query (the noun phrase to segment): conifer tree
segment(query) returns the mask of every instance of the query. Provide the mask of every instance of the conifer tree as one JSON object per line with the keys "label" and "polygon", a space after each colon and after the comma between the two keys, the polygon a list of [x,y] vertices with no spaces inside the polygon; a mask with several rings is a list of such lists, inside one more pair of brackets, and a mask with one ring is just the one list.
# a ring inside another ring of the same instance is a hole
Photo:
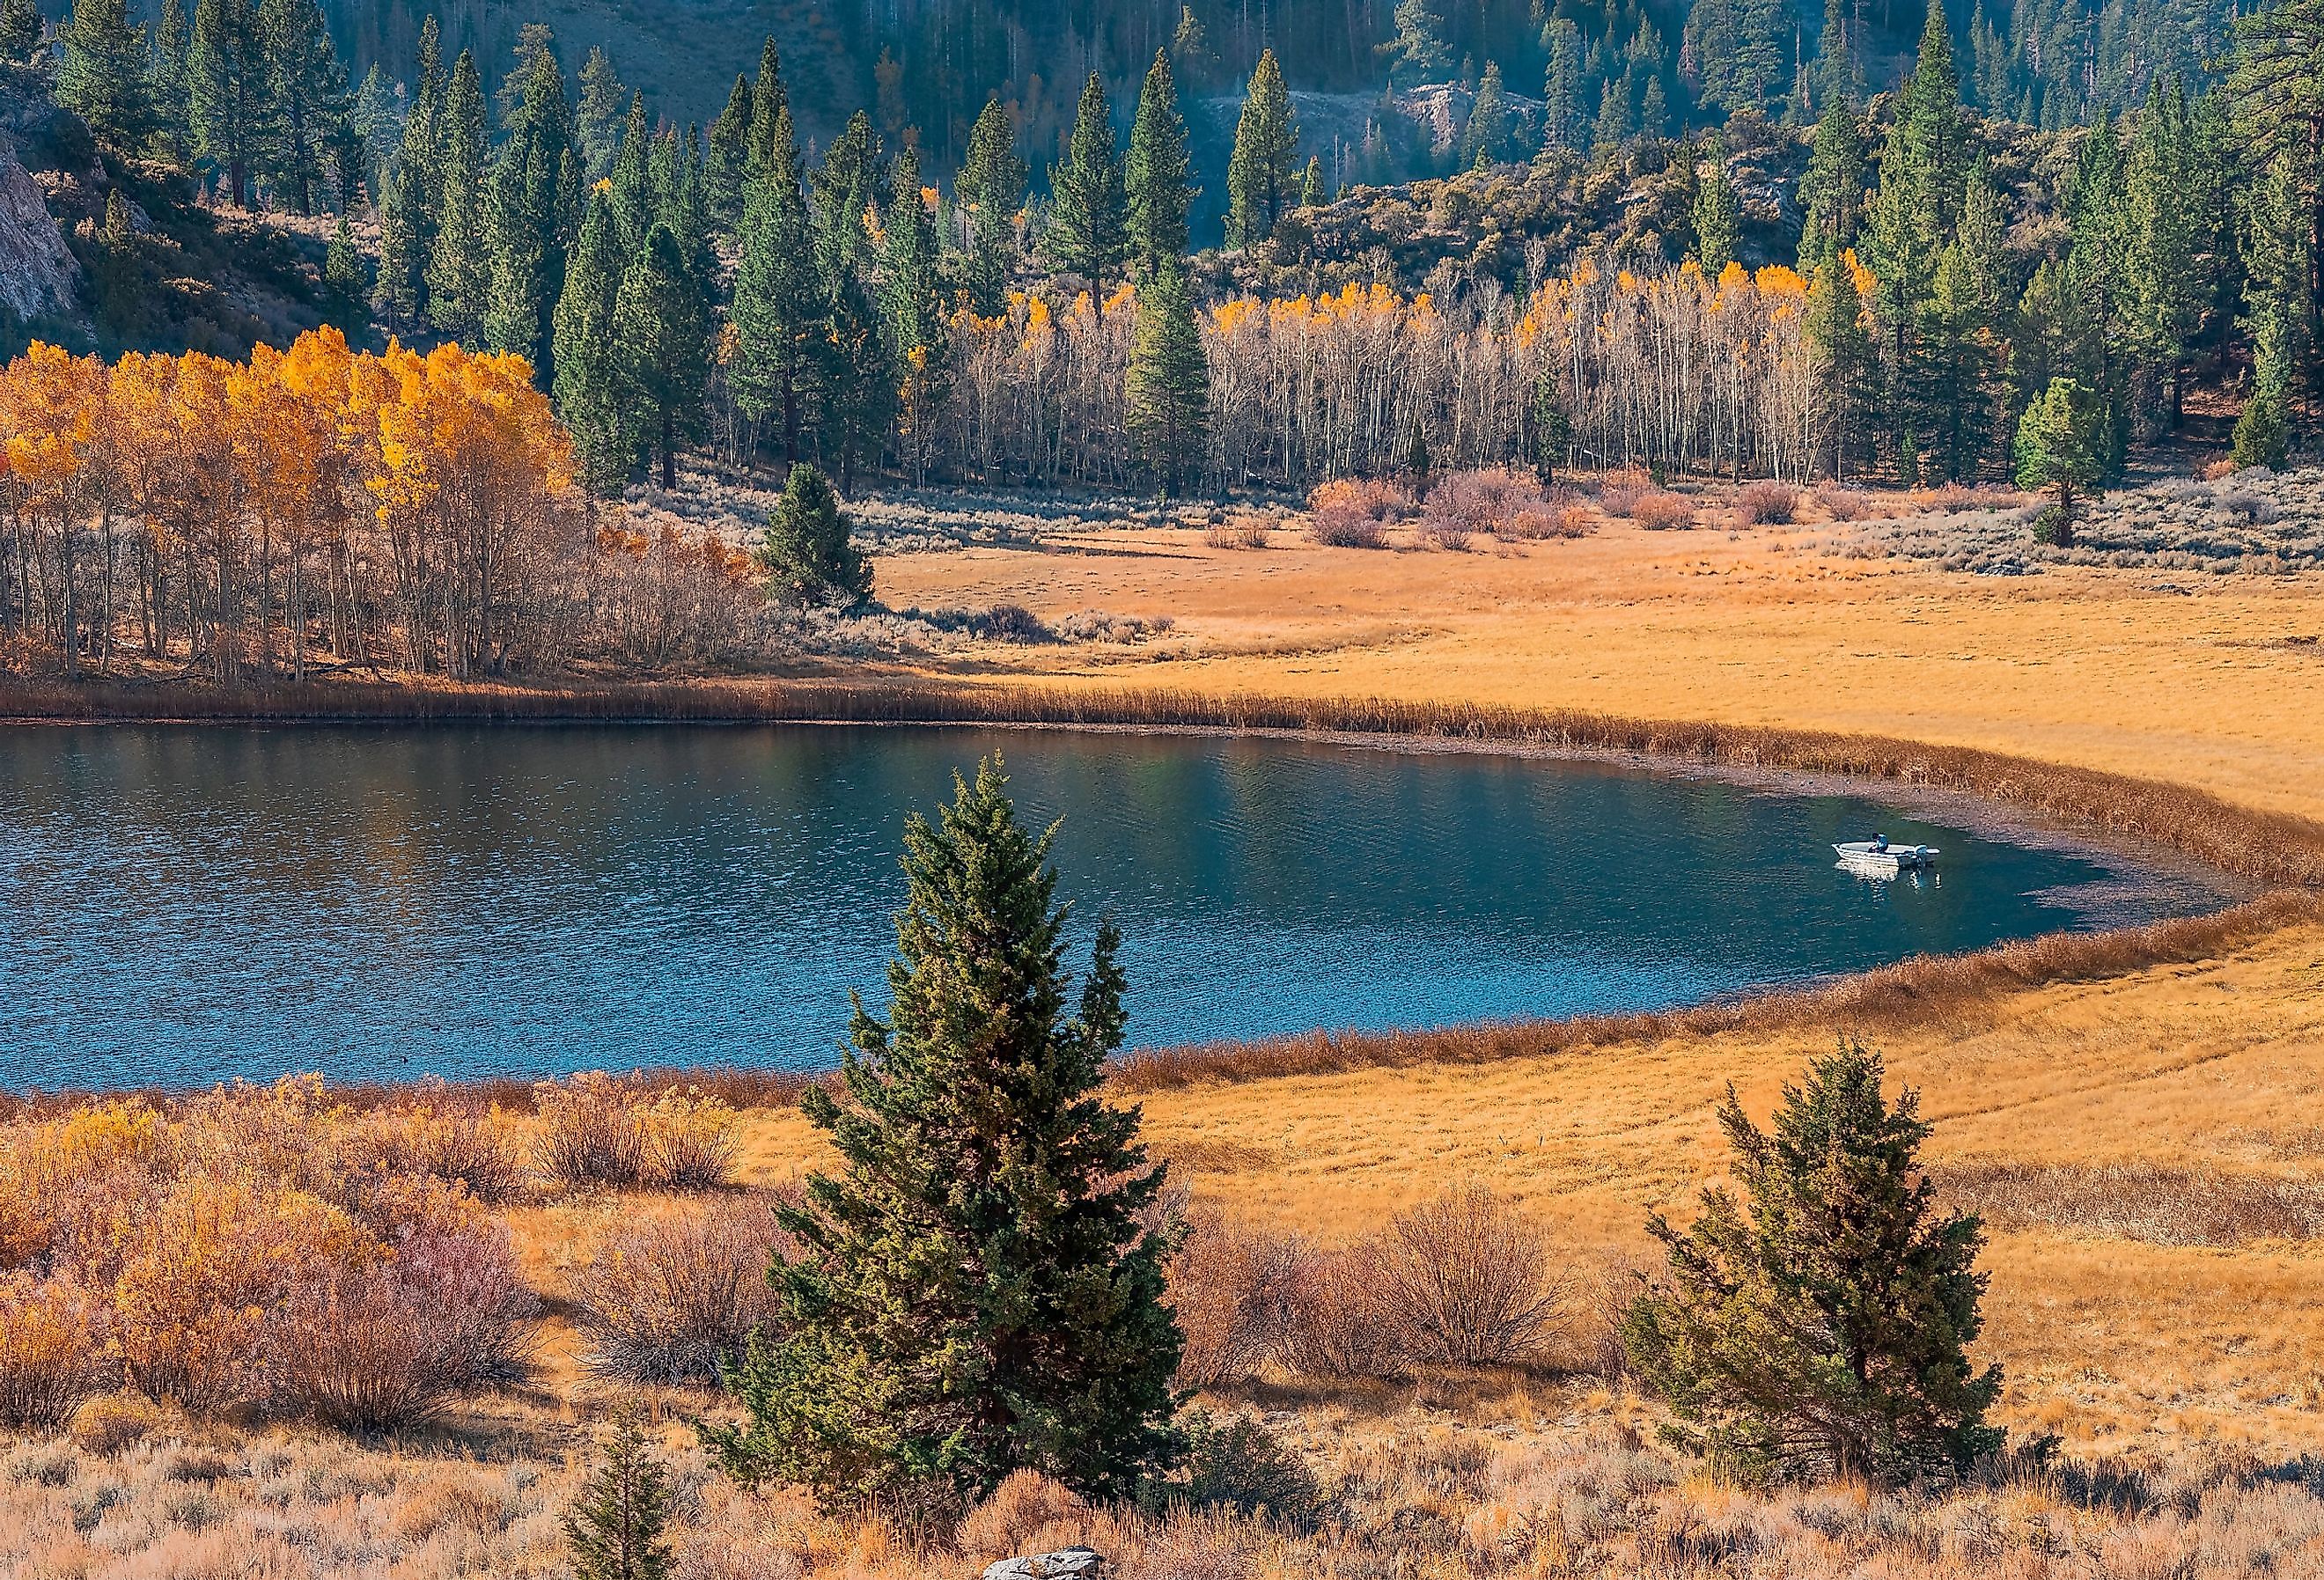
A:
{"label": "conifer tree", "polygon": [[79,115],[97,139],[108,147],[134,152],[156,128],[147,91],[147,46],[144,30],[131,23],[125,0],[76,0],[67,21],[57,29],[54,43],[57,63],[54,92],[58,104]]}
{"label": "conifer tree", "polygon": [[1572,444],[1572,428],[1554,362],[1545,358],[1536,378],[1529,411],[1528,448],[1536,473],[1545,489],[1554,486],[1557,467],[1567,459]]}
{"label": "conifer tree", "polygon": [[365,290],[361,256],[355,245],[346,211],[342,208],[327,250],[323,273],[324,285],[338,308],[343,328],[362,323]]}
{"label": "conifer tree", "polygon": [[1954,64],[1944,0],[1931,0],[1913,71],[1901,97],[1898,124],[1911,175],[1932,203],[1928,222],[1932,240],[1948,233],[1955,220],[1967,164],[1966,134],[1962,124],[1959,78]]}
{"label": "conifer tree", "polygon": [[[2296,361],[2292,374],[2319,383],[2315,357],[2318,328],[2324,326],[2324,159],[2318,156],[2324,144],[2324,0],[2276,0],[2276,4],[2255,6],[2237,17],[2229,75],[2223,88],[2241,135],[2245,168],[2288,183],[2282,206],[2287,216],[2297,215],[2298,247],[2307,264],[2298,282],[2296,310],[2300,344],[2282,347]],[[2273,245],[2280,253],[2294,221],[2288,217]]]}
{"label": "conifer tree", "polygon": [[1491,164],[1504,154],[1512,119],[1499,61],[1489,61],[1463,130],[1460,152],[1462,163],[1471,168]]}
{"label": "conifer tree", "polygon": [[1854,102],[1862,90],[1863,82],[1849,15],[1848,0],[1825,0],[1824,22],[1819,39],[1816,74],[1816,104],[1820,112],[1828,112],[1833,105]]}
{"label": "conifer tree", "polygon": [[616,498],[635,466],[639,446],[616,324],[622,273],[618,226],[606,193],[593,189],[565,277],[554,317],[553,396],[558,413],[571,436],[583,485],[597,497]]}
{"label": "conifer tree", "polygon": [[2292,155],[2280,152],[2246,185],[2240,206],[2240,249],[2245,275],[2243,324],[2251,342],[2255,391],[2254,402],[2281,409],[2295,383],[2313,340],[2307,313],[2309,279],[2315,263],[2309,250],[2310,234]]}
{"label": "conifer tree", "polygon": [[1545,69],[1543,139],[1545,152],[1559,152],[1575,151],[1582,120],[1583,56],[1580,31],[1572,18],[1555,15],[1545,25],[1543,38],[1547,62]]}
{"label": "conifer tree", "polygon": [[1126,380],[1126,425],[1137,454],[1166,498],[1180,496],[1200,476],[1208,426],[1208,366],[1182,261],[1174,255],[1160,260],[1136,292],[1137,320]]}
{"label": "conifer tree", "polygon": [[630,1405],[614,1415],[613,1428],[564,1525],[576,1580],[667,1580],[675,1568],[672,1552],[663,1534],[670,1517],[670,1497],[666,1472],[650,1452],[640,1413]]}
{"label": "conifer tree", "polygon": [[1317,208],[1329,200],[1319,156],[1311,155],[1302,176],[1298,203],[1301,208]]}
{"label": "conifer tree", "polygon": [[709,324],[703,310],[703,295],[682,242],[668,223],[657,221],[625,270],[616,300],[614,335],[625,389],[637,401],[641,427],[659,456],[661,487],[675,488],[675,456],[680,444],[698,437],[707,372]]}
{"label": "conifer tree", "polygon": [[426,271],[429,320],[438,334],[449,340],[473,340],[479,336],[491,291],[492,272],[484,162],[485,152],[484,106],[480,79],[472,54],[464,50],[456,61],[445,96],[440,132],[441,210]]}
{"label": "conifer tree", "polygon": [[1125,166],[1125,189],[1130,255],[1141,280],[1148,278],[1166,261],[1184,257],[1190,242],[1188,217],[1194,192],[1190,184],[1191,163],[1185,124],[1177,106],[1175,82],[1167,53],[1158,50],[1142,87]]}
{"label": "conifer tree", "polygon": [[198,0],[189,45],[189,103],[194,152],[226,177],[228,199],[237,208],[248,208],[250,176],[262,166],[275,134],[271,74],[256,12],[249,0]]}
{"label": "conifer tree", "polygon": [[1411,86],[1443,80],[1452,64],[1443,21],[1431,0],[1398,0],[1392,13],[1393,33],[1389,41],[1379,48],[1390,60],[1389,75],[1392,86]]}
{"label": "conifer tree", "polygon": [[1896,1485],[1930,1472],[1964,1469],[2003,1440],[1983,1419],[2001,1388],[1999,1368],[1975,1371],[1964,1347],[1978,1335],[1985,1276],[1974,1270],[1984,1232],[1976,1216],[1940,1213],[1916,1154],[1930,1132],[1910,1088],[1887,1105],[1878,1057],[1846,1041],[1834,1055],[1813,1061],[1802,1086],[1786,1086],[1771,1134],[1751,1123],[1730,1086],[1720,1114],[1745,1199],[1720,1187],[1703,1192],[1702,1218],[1683,1234],[1655,1213],[1647,1226],[1669,1253],[1666,1277],[1634,1303],[1622,1322],[1622,1341],[1646,1387],[1672,1405],[1674,1439],[1748,1474],[1856,1476]]}
{"label": "conifer tree", "polygon": [[613,209],[624,255],[635,254],[655,221],[660,206],[651,166],[653,143],[641,93],[633,93],[626,116],[624,129],[606,179]]}
{"label": "conifer tree", "polygon": [[2070,525],[2076,492],[2094,487],[2106,472],[2106,404],[2099,392],[2070,376],[2053,377],[2042,393],[2024,412],[2017,428],[2015,445],[2015,478],[2019,486],[2031,490],[2055,489],[2059,497],[2052,540],[2062,548],[2070,544]]}
{"label": "conifer tree", "polygon": [[0,60],[20,63],[29,62],[41,43],[45,28],[45,21],[35,0],[0,0]]}
{"label": "conifer tree", "polygon": [[418,327],[423,312],[425,253],[419,225],[419,177],[409,160],[401,162],[386,178],[379,207],[380,250],[378,273],[372,298],[373,305],[392,328],[408,333]]}
{"label": "conifer tree", "polygon": [[1696,256],[1703,273],[1715,280],[1737,255],[1740,242],[1739,205],[1736,190],[1728,176],[1723,147],[1713,138],[1707,152],[1707,171],[1699,181],[1692,217],[1696,238]]}
{"label": "conifer tree", "polygon": [[802,463],[790,467],[784,489],[772,509],[754,558],[768,577],[769,596],[775,601],[797,605],[815,605],[838,598],[854,606],[871,596],[873,577],[872,563],[852,546],[850,524],[824,474],[813,465]]}
{"label": "conifer tree", "polygon": [[577,145],[583,160],[582,173],[587,185],[593,185],[608,174],[620,143],[622,128],[627,117],[628,93],[619,80],[609,57],[601,48],[591,47],[578,73],[579,92],[576,115]]}
{"label": "conifer tree", "polygon": [[1299,134],[1287,90],[1272,49],[1264,51],[1251,78],[1240,115],[1227,175],[1228,200],[1227,236],[1230,246],[1254,247],[1269,238],[1280,216],[1296,198],[1296,151]]}
{"label": "conifer tree", "polygon": [[973,303],[979,312],[990,316],[1000,313],[1019,258],[1016,217],[1024,206],[1028,171],[1014,151],[1014,125],[997,97],[990,98],[971,129],[964,162],[954,181],[955,208],[965,232],[967,284]]}
{"label": "conifer tree", "polygon": [[1829,99],[1816,126],[1809,164],[1802,179],[1799,198],[1804,215],[1799,254],[1800,272],[1812,276],[1819,266],[1837,265],[1841,254],[1856,245],[1864,208],[1865,171],[1861,125],[1853,101],[1843,96]]}
{"label": "conifer tree", "polygon": [[[152,32],[147,70],[148,99],[160,131],[175,155],[182,159],[191,158],[189,91],[191,29],[184,0],[161,0]],[[5,45],[0,45],[0,57],[6,56]]]}
{"label": "conifer tree", "polygon": [[1863,426],[1871,408],[1877,364],[1871,337],[1863,322],[1865,305],[1856,280],[1853,254],[1844,254],[1838,260],[1816,264],[1812,279],[1804,329],[1816,374],[1814,413],[1819,430],[1831,448],[1831,475],[1836,482],[1848,476],[1851,456],[1850,441]]}
{"label": "conifer tree", "polygon": [[705,171],[706,189],[713,218],[723,227],[732,228],[739,220],[743,188],[750,173],[752,132],[753,94],[749,79],[738,73],[726,103],[709,128]]}
{"label": "conifer tree", "polygon": [[2123,315],[2139,369],[2144,402],[2151,412],[2168,400],[2169,421],[2177,421],[2186,356],[2214,293],[2201,230],[2218,199],[2205,189],[2183,86],[2176,78],[2155,86],[2134,126],[2124,174]]}
{"label": "conifer tree", "polygon": [[1977,476],[1986,457],[1999,357],[1987,307],[1977,273],[1960,240],[1955,239],[1941,254],[1925,313],[1923,337],[1930,349],[1926,385],[1920,394],[1927,418],[1924,433],[1932,445],[1932,463],[1945,481],[1965,480]]}
{"label": "conifer tree", "polygon": [[730,319],[737,337],[728,376],[739,406],[754,423],[779,413],[786,466],[798,463],[822,346],[826,300],[815,271],[811,229],[797,171],[788,106],[779,108],[772,139],[780,145],[746,188]]}
{"label": "conifer tree", "polygon": [[964,1509],[1019,1467],[1034,1469],[1094,1500],[1120,1499],[1176,1458],[1171,1378],[1182,1343],[1163,1291],[1168,1239],[1146,1226],[1163,1181],[1139,1141],[1139,1112],[1107,1104],[1100,1083],[1125,1030],[1118,931],[1103,922],[1073,1015],[1048,837],[1035,837],[1018,822],[998,761],[985,762],[934,827],[914,816],[905,828],[908,898],[889,975],[893,1006],[883,1022],[858,1005],[838,1086],[806,1097],[803,1112],[831,1137],[839,1169],[809,1178],[805,1204],[782,1215],[799,1252],[778,1260],[772,1274],[787,1319],[758,1338],[728,1382],[749,1416],[740,1428],[705,1431],[724,1468],[742,1479],[805,1483],[831,1502],[936,1511]]}
{"label": "conifer tree", "polygon": [[339,187],[351,194],[355,172],[337,171],[335,157],[351,140],[346,77],[332,45],[327,25],[318,0],[259,0],[257,21],[268,74],[275,132],[266,149],[263,168],[273,190],[299,215],[313,215]]}
{"label": "conifer tree", "polygon": [[949,391],[948,336],[937,268],[939,241],[921,189],[917,152],[908,145],[894,162],[890,197],[883,218],[881,279],[890,341],[901,376],[899,402],[908,460],[915,484],[924,482],[929,430]]}
{"label": "conifer tree", "polygon": [[482,328],[493,348],[522,355],[532,364],[540,388],[554,389],[554,319],[566,271],[566,253],[579,216],[578,166],[573,147],[576,133],[561,69],[544,32],[512,78],[505,137],[490,180],[488,215],[492,253],[491,292]]}
{"label": "conifer tree", "polygon": [[1117,278],[1129,251],[1123,166],[1117,156],[1110,109],[1101,76],[1093,70],[1086,79],[1064,162],[1051,172],[1051,204],[1041,243],[1053,266],[1083,279],[1090,288],[1093,306],[1102,315],[1111,282]]}
{"label": "conifer tree", "polygon": [[[786,145],[777,136],[778,125],[788,131],[791,126],[787,92],[780,72],[779,54],[771,36],[763,42],[759,71],[752,84],[752,141],[748,170],[753,175],[769,169],[770,161],[785,154]],[[798,151],[794,143],[787,147],[793,166],[788,174],[794,181],[801,180],[803,172],[798,166]]]}
{"label": "conifer tree", "polygon": [[[400,152],[401,165],[410,173],[410,212],[422,263],[430,255],[439,225],[443,194],[444,101],[448,87],[436,18],[431,14],[422,23],[416,50],[411,105],[404,124]],[[424,281],[420,299],[424,307]]]}
{"label": "conifer tree", "polygon": [[[837,458],[840,487],[844,495],[853,499],[859,469],[875,465],[895,410],[898,388],[895,361],[884,322],[865,284],[862,269],[849,262],[825,276],[828,292],[826,350],[820,385],[820,434],[825,450]],[[844,260],[850,254],[842,249],[832,255]]]}
{"label": "conifer tree", "polygon": [[1790,9],[1776,0],[1698,0],[1686,12],[1686,37],[1702,76],[1701,96],[1704,104],[1729,111],[1762,111],[1775,95],[1782,75],[1786,32],[1791,29]]}
{"label": "conifer tree", "polygon": [[834,140],[814,174],[812,193],[816,221],[817,259],[828,289],[834,287],[843,273],[859,273],[870,265],[870,241],[864,220],[872,200],[879,159],[879,144],[868,115],[860,110],[853,115],[839,138]]}

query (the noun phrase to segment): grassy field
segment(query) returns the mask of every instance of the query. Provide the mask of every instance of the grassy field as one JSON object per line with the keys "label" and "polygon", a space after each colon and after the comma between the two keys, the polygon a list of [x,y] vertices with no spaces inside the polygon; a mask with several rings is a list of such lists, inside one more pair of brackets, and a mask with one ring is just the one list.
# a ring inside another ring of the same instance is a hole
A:
{"label": "grassy field", "polygon": [[1315,548],[1286,524],[1265,550],[1213,549],[1186,528],[1065,534],[1028,548],[982,547],[880,559],[879,594],[896,607],[1019,603],[1050,619],[1086,608],[1175,621],[1169,635],[1120,650],[988,646],[942,669],[966,680],[1154,686],[1314,697],[1360,696],[1588,710],[1646,717],[1821,728],[1989,749],[2196,786],[2255,807],[2324,817],[2324,577],[2236,577],[2064,568],[2025,577],[1975,577],[1907,560],[1859,560],[1820,550],[1831,525],[1658,533],[1613,521],[1590,538],[1461,551]]}

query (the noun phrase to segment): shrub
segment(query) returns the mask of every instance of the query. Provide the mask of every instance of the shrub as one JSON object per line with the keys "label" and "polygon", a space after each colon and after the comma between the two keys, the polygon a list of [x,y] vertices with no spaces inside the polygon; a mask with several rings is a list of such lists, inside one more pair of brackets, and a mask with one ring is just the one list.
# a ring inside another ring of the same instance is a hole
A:
{"label": "shrub", "polygon": [[1292,1371],[1313,1376],[1355,1377],[1389,1375],[1404,1370],[1406,1358],[1396,1324],[1383,1299],[1377,1247],[1369,1243],[1313,1255],[1302,1264],[1292,1294],[1283,1355]]}
{"label": "shrub", "polygon": [[65,1430],[69,1439],[85,1452],[108,1457],[142,1443],[162,1428],[170,1418],[159,1406],[137,1392],[123,1391],[91,1397],[74,1411]]}
{"label": "shrub", "polygon": [[1339,479],[1319,485],[1310,495],[1308,536],[1319,545],[1375,549],[1386,546],[1385,525],[1404,518],[1410,511],[1410,497],[1393,482],[1372,479]]}
{"label": "shrub", "polygon": [[1608,474],[1600,486],[1598,497],[1600,508],[1609,517],[1628,518],[1638,503],[1655,491],[1651,481],[1644,472],[1636,468]]}
{"label": "shrub", "polygon": [[1564,1297],[1562,1280],[1553,1274],[1548,1245],[1538,1229],[1480,1183],[1471,1180],[1454,1186],[1432,1201],[1397,1216],[1380,1240],[1377,1260],[1386,1306],[1420,1357],[1462,1365],[1508,1365],[1535,1356]]}
{"label": "shrub", "polygon": [[1207,546],[1216,549],[1264,550],[1271,545],[1271,524],[1263,517],[1247,513],[1231,522],[1214,522],[1206,528],[1204,541]]}
{"label": "shrub", "polygon": [[1655,491],[1640,497],[1629,511],[1630,517],[1644,529],[1653,531],[1690,529],[1695,524],[1695,510],[1692,502],[1678,494]]}
{"label": "shrub", "polygon": [[1295,1294],[1306,1257],[1306,1248],[1296,1237],[1261,1231],[1211,1215],[1196,1217],[1170,1270],[1170,1296],[1185,1341],[1178,1370],[1180,1382],[1198,1388],[1248,1379],[1284,1350]]}
{"label": "shrub", "polygon": [[348,1160],[356,1169],[394,1175],[423,1176],[460,1184],[478,1201],[497,1204],[514,1200],[523,1193],[527,1169],[507,1117],[497,1109],[456,1100],[440,1091],[424,1087],[416,1099],[364,1114],[352,1124],[346,1146]]}
{"label": "shrub", "polygon": [[1315,1477],[1297,1453],[1286,1447],[1259,1422],[1239,1413],[1216,1416],[1198,1410],[1189,1412],[1184,1420],[1187,1446],[1185,1497],[1196,1506],[1229,1507],[1249,1516],[1265,1511],[1296,1527],[1312,1522],[1323,1501]]}
{"label": "shrub", "polygon": [[1589,512],[1572,490],[1560,486],[1545,491],[1536,502],[1521,505],[1511,513],[1498,531],[1502,537],[1512,540],[1569,539],[1587,536],[1595,529]]}
{"label": "shrub", "polygon": [[2232,476],[2244,468],[2245,463],[2238,461],[2231,457],[2214,460],[2206,464],[2200,470],[2200,475],[2205,481],[2218,481]]}
{"label": "shrub", "polygon": [[130,1379],[151,1396],[201,1414],[263,1396],[266,1379],[253,1361],[261,1354],[266,1324],[298,1282],[333,1276],[378,1255],[379,1247],[346,1213],[304,1192],[195,1176],[180,1180],[134,1231],[137,1236],[115,1285],[115,1302],[123,1360]]}
{"label": "shrub", "polygon": [[1456,534],[1464,545],[1469,535],[1478,533],[1500,534],[1519,513],[1543,504],[1543,491],[1538,482],[1529,475],[1503,469],[1480,469],[1452,473],[1434,483],[1421,514],[1425,531],[1441,542]]}
{"label": "shrub", "polygon": [[543,1175],[565,1187],[631,1186],[640,1183],[645,1166],[646,1142],[632,1085],[599,1070],[574,1075],[562,1081],[541,1081],[534,1086],[538,1132],[537,1163]]}
{"label": "shrub", "polygon": [[676,1190],[706,1190],[728,1184],[739,1147],[737,1112],[723,1099],[689,1087],[667,1090],[637,1114],[643,1133],[645,1178],[650,1182]]}
{"label": "shrub", "polygon": [[1784,524],[1794,521],[1801,496],[1799,489],[1790,484],[1772,480],[1751,483],[1738,492],[1735,507],[1735,519],[1739,525]]}
{"label": "shrub", "polygon": [[1088,1505],[1068,1488],[1032,1469],[1019,1469],[1006,1477],[985,1501],[971,1511],[960,1523],[954,1540],[961,1553],[973,1560],[989,1562],[1028,1552],[1045,1528],[1087,1516]]}
{"label": "shrub", "polygon": [[20,1271],[0,1275],[0,1425],[16,1428],[54,1428],[65,1423],[83,1402],[110,1383],[108,1315],[101,1304],[69,1281]]}
{"label": "shrub", "polygon": [[1856,490],[1828,486],[1818,490],[1815,496],[1818,503],[1833,522],[1851,522],[1861,519],[1869,513],[1870,502],[1865,494]]}
{"label": "shrub", "polygon": [[2059,548],[2070,547],[2073,541],[2072,518],[2070,511],[2062,504],[2052,503],[2044,505],[2034,515],[2031,529],[2034,541],[2038,543]]}
{"label": "shrub", "polygon": [[706,1385],[717,1381],[720,1362],[739,1354],[753,1327],[776,1317],[779,1308],[766,1276],[775,1252],[788,1243],[768,1206],[757,1204],[662,1216],[632,1227],[606,1243],[593,1262],[575,1274],[571,1289],[581,1308],[576,1320],[585,1341],[583,1364],[598,1376],[636,1382]]}
{"label": "shrub", "polygon": [[2262,389],[2248,400],[2231,433],[2231,459],[2237,467],[2282,467],[2289,446],[2290,428],[2283,396],[2275,391]]}

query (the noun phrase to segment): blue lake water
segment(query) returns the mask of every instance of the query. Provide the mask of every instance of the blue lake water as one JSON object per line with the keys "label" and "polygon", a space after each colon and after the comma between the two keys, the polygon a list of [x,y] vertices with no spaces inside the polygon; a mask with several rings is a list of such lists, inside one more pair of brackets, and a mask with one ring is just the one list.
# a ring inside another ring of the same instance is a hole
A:
{"label": "blue lake water", "polygon": [[[637,726],[24,726],[0,727],[0,1087],[180,1086],[310,1068],[351,1080],[699,1063],[815,1067],[833,1062],[853,986],[877,1005],[903,884],[896,859],[904,813],[933,810],[983,752],[1003,750],[1023,814],[1062,822],[1055,854],[1084,938],[1102,909],[1124,927],[1134,1044],[1667,1006],[2027,935],[2208,909],[2224,893],[2199,879],[1838,796],[1780,792],[1591,763],[1249,739],[926,728]],[[1830,845],[1877,831],[1944,851],[1934,875],[1876,884],[1835,869]]]}

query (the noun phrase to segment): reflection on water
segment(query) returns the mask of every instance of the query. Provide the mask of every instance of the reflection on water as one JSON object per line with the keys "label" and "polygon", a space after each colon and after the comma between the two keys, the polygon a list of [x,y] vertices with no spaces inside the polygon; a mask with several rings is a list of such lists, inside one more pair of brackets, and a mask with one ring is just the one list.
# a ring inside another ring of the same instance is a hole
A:
{"label": "reflection on water", "polygon": [[1830,869],[1831,846],[1876,826],[1871,803],[1510,757],[1401,753],[1281,742],[918,729],[658,727],[13,727],[0,737],[0,1086],[180,1084],[313,1067],[346,1078],[678,1063],[827,1064],[845,1027],[850,986],[878,1003],[901,882],[896,861],[904,812],[933,809],[982,752],[1003,749],[1027,816],[1061,821],[1055,855],[1083,925],[1110,908],[1125,929],[1136,1042],[1662,1006],[2016,936],[2198,909],[2217,898],[2198,887],[1877,811],[1892,840],[1941,845],[1941,871],[1873,884]]}

